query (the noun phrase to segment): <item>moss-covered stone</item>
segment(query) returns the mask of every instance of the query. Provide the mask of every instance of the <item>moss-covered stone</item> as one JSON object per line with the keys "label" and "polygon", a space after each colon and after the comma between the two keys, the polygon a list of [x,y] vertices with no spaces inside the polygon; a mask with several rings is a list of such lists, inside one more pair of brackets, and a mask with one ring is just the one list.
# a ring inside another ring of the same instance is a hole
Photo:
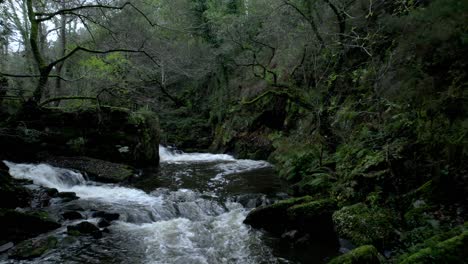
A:
{"label": "moss-covered stone", "polygon": [[382,257],[374,246],[370,245],[365,245],[357,248],[343,255],[337,257],[331,260],[328,264],[377,264],[381,263]]}
{"label": "moss-covered stone", "polygon": [[255,209],[249,214],[244,222],[256,228],[262,228],[274,234],[279,235],[292,230],[297,230],[300,234],[298,237],[306,235],[325,242],[331,242],[336,245],[337,243],[337,238],[335,233],[331,216],[335,207],[335,203],[329,199],[315,200],[309,196],[287,199],[276,203],[272,205],[260,207]]}
{"label": "moss-covered stone", "polygon": [[244,223],[248,224],[255,228],[262,228],[273,233],[280,234],[285,231],[289,224],[289,218],[287,213],[287,209],[295,205],[307,202],[313,201],[313,198],[309,196],[305,196],[303,197],[286,199],[267,206],[262,206],[257,208],[253,210],[249,213],[244,221]]}
{"label": "moss-covered stone", "polygon": [[0,208],[8,208],[12,209],[18,207],[28,207],[32,198],[31,192],[27,189],[15,183],[15,180],[10,176],[8,172],[8,168],[0,160]]}
{"label": "moss-covered stone", "polygon": [[370,244],[381,247],[384,244],[389,244],[394,238],[395,234],[393,224],[394,222],[392,213],[386,209],[382,208],[370,207],[362,203],[358,203],[350,206],[344,207],[333,214],[333,220],[339,235],[344,238],[348,239],[358,246],[363,245]]}
{"label": "moss-covered stone", "polygon": [[141,111],[133,112],[126,109],[105,106],[76,109],[36,108],[25,108],[17,113],[11,120],[9,124],[11,132],[7,133],[1,133],[0,142],[1,149],[21,149],[21,154],[16,152],[0,154],[2,158],[11,160],[20,159],[42,159],[46,156],[88,156],[94,158],[140,166],[157,166],[159,162],[158,146],[159,142],[159,122],[155,113],[148,111]]}
{"label": "moss-covered stone", "polygon": [[468,259],[468,231],[464,231],[463,233],[459,235],[443,241],[431,246],[422,249],[411,255],[406,258],[402,259],[401,263],[403,264],[444,263],[464,263],[464,261]]}
{"label": "moss-covered stone", "polygon": [[336,204],[330,199],[324,199],[320,200],[314,201],[298,204],[291,207],[287,210],[289,216],[294,218],[299,217],[303,217],[307,218],[314,217],[320,215],[327,214],[331,214],[336,208]]}
{"label": "moss-covered stone", "polygon": [[129,179],[136,173],[134,168],[130,166],[122,164],[114,163],[102,160],[85,157],[56,157],[48,160],[47,159],[47,163],[54,166],[66,168],[75,169],[87,173],[91,177],[99,181],[108,182],[113,182],[115,183],[124,181]]}
{"label": "moss-covered stone", "polygon": [[397,259],[401,262],[405,260],[410,258],[410,256],[416,256],[420,253],[428,252],[430,248],[435,248],[443,242],[462,235],[468,230],[468,221],[463,225],[461,225],[444,232],[434,229],[425,231],[428,235],[436,233],[438,234],[424,237],[429,237],[421,242],[415,244],[407,249],[405,253],[398,256]]}
{"label": "moss-covered stone", "polygon": [[2,240],[15,242],[23,240],[60,227],[61,225],[51,220],[45,212],[28,213],[24,213],[12,210],[4,209],[0,209],[0,237]]}
{"label": "moss-covered stone", "polygon": [[50,236],[51,237],[37,239],[33,239],[25,241],[19,244],[15,247],[10,255],[11,258],[18,259],[30,259],[38,257],[42,255],[48,251],[56,247],[58,241],[56,237]]}

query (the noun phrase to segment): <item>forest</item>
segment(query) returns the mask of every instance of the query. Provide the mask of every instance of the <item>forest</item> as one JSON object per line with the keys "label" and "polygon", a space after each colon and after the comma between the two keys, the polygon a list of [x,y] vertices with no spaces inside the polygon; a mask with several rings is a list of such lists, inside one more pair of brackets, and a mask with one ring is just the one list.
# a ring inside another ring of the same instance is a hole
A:
{"label": "forest", "polygon": [[468,254],[468,71],[468,1],[459,0],[0,0],[0,162],[0,250],[0,263],[404,263],[466,263]]}

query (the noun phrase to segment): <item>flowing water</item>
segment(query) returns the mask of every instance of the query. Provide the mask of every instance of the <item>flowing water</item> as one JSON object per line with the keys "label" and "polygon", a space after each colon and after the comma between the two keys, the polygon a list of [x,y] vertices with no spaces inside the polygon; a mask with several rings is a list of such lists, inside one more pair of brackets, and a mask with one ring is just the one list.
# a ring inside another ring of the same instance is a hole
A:
{"label": "flowing water", "polygon": [[[83,220],[65,222],[64,227],[49,233],[59,237],[59,246],[41,257],[29,262],[36,263],[179,263],[183,264],[214,263],[293,263],[286,253],[277,252],[273,240],[260,231],[252,229],[242,223],[247,214],[253,207],[270,203],[274,200],[283,197],[283,187],[275,175],[272,166],[264,161],[238,160],[227,154],[185,153],[160,147],[161,165],[157,172],[150,169],[142,172],[131,185],[125,186],[98,183],[88,180],[80,173],[43,164],[17,164],[6,162],[12,176],[19,179],[30,179],[37,185],[58,189],[61,192],[75,192],[81,199],[62,204],[59,199],[53,199],[51,205],[46,209],[53,215],[68,210],[79,210],[88,217],[87,221],[96,222],[91,216],[94,210],[119,213],[121,217],[109,227],[110,231],[101,240],[87,237],[67,238],[65,225],[78,223]],[[6,263],[15,262],[2,257],[0,261]]]}

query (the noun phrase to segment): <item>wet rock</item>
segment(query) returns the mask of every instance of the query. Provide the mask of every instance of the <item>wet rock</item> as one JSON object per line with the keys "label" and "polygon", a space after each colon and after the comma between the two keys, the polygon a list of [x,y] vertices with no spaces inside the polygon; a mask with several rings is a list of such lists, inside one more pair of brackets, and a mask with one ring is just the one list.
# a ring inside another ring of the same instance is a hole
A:
{"label": "wet rock", "polygon": [[62,198],[62,201],[67,202],[79,199],[79,197],[75,194],[77,193],[71,192],[59,192],[57,196],[60,198]]}
{"label": "wet rock", "polygon": [[352,250],[345,254],[337,257],[331,260],[328,264],[378,264],[382,263],[383,257],[379,253],[375,247],[370,245],[365,245]]}
{"label": "wet rock", "polygon": [[0,208],[8,208],[13,209],[17,207],[28,207],[32,199],[32,195],[30,191],[22,186],[20,186],[18,182],[11,177],[8,172],[8,167],[4,163],[0,161]]}
{"label": "wet rock", "polygon": [[131,178],[136,173],[134,168],[127,165],[115,163],[97,159],[86,157],[55,157],[55,158],[46,160],[48,161],[46,162],[54,166],[65,168],[78,170],[85,173],[91,177],[98,181],[105,182],[109,182],[116,183],[125,181]]}
{"label": "wet rock", "polygon": [[283,239],[290,240],[292,241],[297,240],[297,237],[299,233],[297,230],[292,230],[287,232],[286,232],[281,235],[282,240]]}
{"label": "wet rock", "polygon": [[12,210],[4,209],[0,209],[0,239],[8,241],[17,242],[55,229],[62,226],[56,222],[49,219],[48,214],[44,212],[28,213],[24,213]]}
{"label": "wet rock", "polygon": [[14,247],[14,243],[13,242],[10,242],[6,243],[2,245],[0,245],[0,253],[1,253],[5,252]]}
{"label": "wet rock", "polygon": [[62,217],[66,220],[72,220],[83,219],[83,215],[81,213],[74,211],[68,211],[64,213],[63,212]]}
{"label": "wet rock", "polygon": [[118,213],[110,213],[102,211],[97,211],[92,214],[92,217],[105,219],[106,220],[110,222],[116,220],[118,220],[120,216]]}
{"label": "wet rock", "polygon": [[44,187],[45,191],[47,194],[48,195],[53,198],[58,196],[59,192],[56,188],[50,188]]}
{"label": "wet rock", "polygon": [[55,248],[57,244],[57,238],[52,236],[45,238],[33,239],[22,242],[15,247],[9,256],[10,258],[19,259],[30,259],[38,257],[42,255],[51,249]]}
{"label": "wet rock", "polygon": [[[23,106],[11,120],[12,126],[21,123],[20,127],[11,127],[12,132],[6,134],[11,136],[4,136],[0,132],[0,143],[1,149],[12,150],[0,152],[0,158],[11,160],[31,160],[44,159],[48,156],[85,156],[140,166],[158,166],[159,162],[158,146],[159,142],[159,121],[155,113],[148,111],[140,111],[134,112],[124,108],[106,106],[82,108],[74,111],[70,110],[43,108],[36,106]],[[28,131],[21,132],[26,126]],[[38,153],[44,153],[41,158]]]}
{"label": "wet rock", "polygon": [[[255,228],[261,228],[278,236],[282,235],[286,238],[291,239],[296,239],[307,236],[325,242],[329,243],[338,247],[338,239],[334,229],[332,218],[332,214],[335,209],[335,203],[331,200],[327,199],[319,200],[315,200],[309,196],[287,199],[271,205],[258,207],[249,213],[244,222]],[[289,230],[295,230],[294,234]]]}
{"label": "wet rock", "polygon": [[73,236],[86,235],[90,235],[94,237],[95,238],[100,238],[102,237],[102,233],[99,229],[98,227],[91,223],[86,221],[85,221],[75,225],[67,226],[67,232],[68,234]]}
{"label": "wet rock", "polygon": [[111,225],[112,224],[108,221],[104,219],[101,219],[98,223],[98,227],[101,228],[107,227]]}
{"label": "wet rock", "polygon": [[267,206],[261,206],[253,210],[249,213],[243,223],[250,225],[255,228],[261,228],[278,235],[280,235],[287,230],[295,229],[293,228],[288,228],[289,224],[289,219],[287,213],[287,209],[297,204],[308,202],[313,200],[313,198],[309,196],[305,196],[305,197],[286,199]]}

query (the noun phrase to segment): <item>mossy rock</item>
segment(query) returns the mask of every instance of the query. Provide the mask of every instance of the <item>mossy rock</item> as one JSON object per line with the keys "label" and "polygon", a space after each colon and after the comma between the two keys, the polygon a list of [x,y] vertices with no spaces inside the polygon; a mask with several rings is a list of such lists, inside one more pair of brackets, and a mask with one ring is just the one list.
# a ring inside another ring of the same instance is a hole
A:
{"label": "mossy rock", "polygon": [[290,217],[295,218],[300,217],[309,218],[325,214],[331,214],[336,208],[336,203],[330,199],[324,199],[320,200],[307,202],[295,205],[287,209],[287,212]]}
{"label": "mossy rock", "polygon": [[19,207],[28,207],[32,199],[32,195],[29,190],[15,183],[14,179],[8,174],[8,168],[5,168],[5,165],[0,160],[0,208],[8,208],[13,209]]}
{"label": "mossy rock", "polygon": [[262,228],[276,235],[280,235],[292,230],[297,230],[301,236],[308,235],[313,238],[336,245],[338,242],[331,217],[336,204],[330,199],[316,200],[308,195],[303,197],[287,199],[268,206],[264,206],[254,209],[247,217],[244,223],[248,224],[255,228]]}
{"label": "mossy rock", "polygon": [[58,241],[56,237],[50,236],[51,237],[44,238],[27,240],[22,242],[15,247],[10,255],[11,258],[18,259],[30,259],[38,257],[42,255],[48,251],[56,247]]}
{"label": "mossy rock", "polygon": [[287,213],[287,209],[295,205],[299,204],[313,201],[313,198],[309,196],[305,196],[303,197],[286,199],[267,206],[262,206],[257,208],[253,210],[249,213],[244,221],[244,223],[248,224],[255,228],[262,228],[268,231],[273,233],[280,234],[286,230],[288,226],[289,218]]}
{"label": "mossy rock", "polygon": [[[21,146],[21,151],[32,149],[35,157],[29,158],[35,160],[50,156],[88,156],[93,158],[102,159],[114,162],[126,163],[138,166],[158,166],[159,162],[158,146],[159,142],[159,120],[155,113],[148,111],[142,111],[132,112],[127,109],[103,106],[78,109],[26,108],[19,112],[11,123],[12,129],[24,128],[22,133],[17,132],[13,135],[26,135],[13,144],[11,138],[0,139],[0,146],[5,146],[9,149],[15,149],[15,145]],[[44,153],[40,157],[38,153]]]}
{"label": "mossy rock", "polygon": [[391,211],[383,208],[369,207],[361,202],[350,206],[344,207],[333,214],[333,221],[340,236],[341,237],[348,239],[353,243],[358,246],[370,244],[380,247],[390,244],[395,238],[393,215]]}
{"label": "mossy rock", "polygon": [[331,260],[328,264],[379,264],[383,258],[375,247],[371,245],[364,245],[352,250],[345,254],[337,257]]}
{"label": "mossy rock", "polygon": [[78,170],[87,173],[91,177],[99,181],[116,183],[124,181],[130,179],[135,173],[135,169],[132,167],[127,165],[116,163],[106,161],[87,157],[56,157],[47,160],[47,163],[54,166]]}
{"label": "mossy rock", "polygon": [[467,263],[465,262],[468,258],[468,231],[464,231],[463,233],[459,235],[446,240],[429,247],[422,249],[411,255],[401,261],[402,264],[410,264],[437,263]]}
{"label": "mossy rock", "polygon": [[46,212],[24,213],[7,209],[0,209],[0,237],[6,241],[10,241],[17,242],[29,238],[34,237],[38,235],[55,229],[62,226],[56,222],[51,220]]}
{"label": "mossy rock", "polygon": [[[459,263],[460,260],[468,258],[466,254],[468,251],[467,245],[468,221],[464,224],[456,227],[448,231],[432,236],[424,241],[409,248],[407,253],[403,254],[398,257],[399,262],[411,263]],[[434,259],[435,260],[432,262],[428,260]]]}

